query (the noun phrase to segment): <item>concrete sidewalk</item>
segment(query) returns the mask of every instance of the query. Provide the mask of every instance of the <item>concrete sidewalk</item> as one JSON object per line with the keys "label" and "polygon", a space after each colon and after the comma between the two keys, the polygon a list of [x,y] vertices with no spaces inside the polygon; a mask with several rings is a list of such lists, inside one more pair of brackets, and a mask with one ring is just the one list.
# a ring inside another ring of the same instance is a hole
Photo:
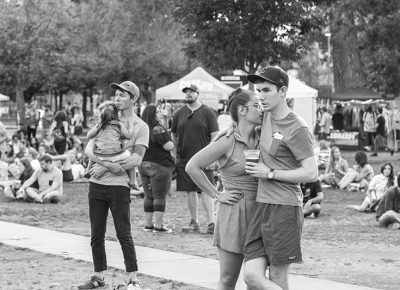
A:
{"label": "concrete sidewalk", "polygon": [[[136,246],[137,255],[139,266],[139,272],[143,274],[178,281],[211,289],[215,289],[218,280],[219,270],[218,261],[213,259],[205,258],[138,246]],[[0,243],[12,246],[26,248],[40,252],[92,262],[90,243],[90,238],[88,237],[65,233],[34,227],[0,221]],[[291,290],[372,290],[372,288],[364,287],[318,279],[308,277],[299,275],[290,275],[290,282]],[[108,263],[109,266],[121,269],[125,269],[123,261],[122,252],[118,242],[110,241],[106,241],[106,247]],[[236,289],[246,290],[242,275],[239,279]]]}

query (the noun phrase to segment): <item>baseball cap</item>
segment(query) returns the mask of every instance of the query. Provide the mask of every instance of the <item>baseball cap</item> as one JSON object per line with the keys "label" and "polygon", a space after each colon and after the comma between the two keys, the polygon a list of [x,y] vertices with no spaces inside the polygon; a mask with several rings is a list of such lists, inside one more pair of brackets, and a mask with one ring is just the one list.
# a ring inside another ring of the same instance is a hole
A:
{"label": "baseball cap", "polygon": [[189,89],[195,92],[199,93],[199,90],[197,86],[193,84],[190,84],[190,86],[186,86],[182,89],[182,93],[183,91],[185,94],[185,90]]}
{"label": "baseball cap", "polygon": [[119,90],[117,89],[128,92],[135,96],[139,97],[140,96],[140,92],[138,86],[132,82],[130,81],[126,81],[119,84],[113,83],[109,86],[113,89],[115,90]]}
{"label": "baseball cap", "polygon": [[247,80],[252,83],[256,83],[260,81],[267,81],[276,85],[280,86],[284,86],[288,87],[289,81],[289,79],[287,73],[279,67],[275,66],[267,66],[269,67],[265,67],[257,74],[253,74],[247,75]]}

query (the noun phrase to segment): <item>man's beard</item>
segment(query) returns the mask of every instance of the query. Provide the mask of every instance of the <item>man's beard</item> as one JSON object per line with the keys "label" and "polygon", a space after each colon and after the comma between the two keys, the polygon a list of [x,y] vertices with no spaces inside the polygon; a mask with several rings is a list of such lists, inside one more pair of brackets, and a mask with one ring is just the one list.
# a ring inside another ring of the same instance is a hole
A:
{"label": "man's beard", "polygon": [[45,172],[49,172],[49,169],[45,168],[47,169],[42,168],[43,171]]}
{"label": "man's beard", "polygon": [[190,98],[186,98],[185,101],[188,105],[189,104],[196,102],[195,101],[191,96]]}

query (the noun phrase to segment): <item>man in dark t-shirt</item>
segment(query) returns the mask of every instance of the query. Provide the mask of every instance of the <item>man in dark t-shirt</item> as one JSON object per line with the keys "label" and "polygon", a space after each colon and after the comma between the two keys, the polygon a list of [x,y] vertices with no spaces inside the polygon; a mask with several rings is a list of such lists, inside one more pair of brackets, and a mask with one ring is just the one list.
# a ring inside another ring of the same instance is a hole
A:
{"label": "man in dark t-shirt", "polygon": [[[374,153],[370,155],[373,156],[378,156],[378,152],[380,148],[384,148],[386,152],[388,150],[387,145],[387,138],[386,125],[386,121],[383,115],[383,110],[380,106],[378,109],[379,114],[377,118],[376,125],[376,135],[374,141]],[[390,151],[391,155],[393,155],[395,150],[391,149]]]}
{"label": "man in dark t-shirt", "polygon": [[316,218],[320,214],[321,210],[321,203],[323,200],[323,194],[321,185],[319,179],[315,182],[302,184],[300,184],[302,192],[303,192],[303,209],[304,217],[312,216],[312,215]]}
{"label": "man in dark t-shirt", "polygon": [[[185,170],[186,165],[192,156],[209,144],[212,139],[216,136],[219,130],[216,114],[208,107],[199,102],[198,98],[199,94],[199,90],[196,85],[192,84],[183,88],[182,92],[186,94],[186,105],[177,110],[173,116],[172,128],[171,129],[173,141],[175,145],[176,151],[177,191],[185,191],[188,195],[188,205],[191,217],[189,226],[186,230],[199,231],[197,205],[198,201],[197,197],[197,193],[201,192],[200,190],[192,180]],[[202,194],[203,205],[207,215],[208,223],[207,233],[213,234],[214,230],[214,211],[212,198],[207,194]],[[210,170],[203,170],[209,179],[213,184],[214,180],[213,171],[210,167]]]}

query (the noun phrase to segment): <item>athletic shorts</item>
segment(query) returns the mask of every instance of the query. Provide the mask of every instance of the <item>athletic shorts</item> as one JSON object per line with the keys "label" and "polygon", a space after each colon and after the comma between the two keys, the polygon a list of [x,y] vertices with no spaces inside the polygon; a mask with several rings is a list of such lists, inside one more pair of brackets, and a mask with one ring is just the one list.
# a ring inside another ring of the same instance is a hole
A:
{"label": "athletic shorts", "polygon": [[[201,189],[197,187],[197,186],[192,180],[190,176],[186,173],[185,168],[186,167],[182,166],[177,165],[176,168],[177,173],[176,184],[176,189],[177,191],[196,192],[201,192]],[[214,186],[214,174],[213,170],[204,170],[204,172],[209,180]]]}
{"label": "athletic shorts", "polygon": [[266,257],[269,265],[278,265],[302,262],[301,239],[302,228],[304,219],[302,207],[273,204],[268,204],[256,202],[250,222],[245,241],[244,250],[245,261],[262,257]]}

